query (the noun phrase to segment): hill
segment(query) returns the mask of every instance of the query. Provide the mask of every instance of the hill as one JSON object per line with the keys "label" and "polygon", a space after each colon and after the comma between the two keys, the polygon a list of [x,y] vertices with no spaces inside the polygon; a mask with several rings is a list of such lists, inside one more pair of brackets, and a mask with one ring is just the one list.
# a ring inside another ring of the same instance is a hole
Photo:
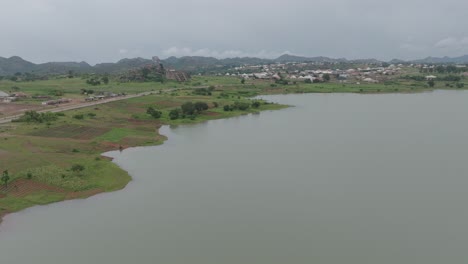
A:
{"label": "hill", "polygon": [[[71,71],[77,73],[105,73],[114,74],[127,72],[130,70],[141,68],[145,66],[159,64],[159,59],[156,63],[154,60],[142,58],[126,58],[114,63],[100,63],[93,66],[85,62],[52,62],[37,64],[27,61],[18,56],[14,56],[9,58],[0,57],[0,76],[6,76],[13,75],[19,72],[24,73],[31,73],[39,75],[56,74],[65,74]],[[383,62],[375,59],[363,59],[349,60],[342,58],[338,59],[320,56],[316,57],[305,57],[285,54],[275,59],[266,59],[251,57],[242,57],[219,59],[212,57],[190,56],[178,57],[171,57],[160,61],[167,69],[173,69],[185,71],[192,73],[200,73],[220,70],[243,65],[259,65],[275,63],[301,62],[324,63],[348,63],[371,64],[378,64]],[[468,55],[456,57],[429,57],[418,60],[411,60],[407,61],[396,59],[389,61],[391,63],[413,63],[436,64],[468,64]]]}

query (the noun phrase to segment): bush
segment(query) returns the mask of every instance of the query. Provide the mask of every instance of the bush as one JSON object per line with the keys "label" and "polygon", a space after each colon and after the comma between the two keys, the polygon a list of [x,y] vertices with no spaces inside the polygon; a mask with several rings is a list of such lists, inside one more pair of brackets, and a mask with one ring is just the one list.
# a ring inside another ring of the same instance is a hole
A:
{"label": "bush", "polygon": [[208,104],[204,102],[196,102],[194,105],[195,110],[200,113],[201,111],[208,110],[209,108]]}
{"label": "bush", "polygon": [[176,109],[174,109],[169,112],[169,118],[172,120],[178,119],[179,118],[181,114],[181,110],[178,108]]}
{"label": "bush", "polygon": [[261,104],[260,103],[259,101],[255,101],[252,103],[252,107],[255,108],[259,108]]}
{"label": "bush", "polygon": [[250,109],[250,104],[246,102],[235,102],[234,107],[236,109],[242,110],[243,111],[248,109],[249,107]]}
{"label": "bush", "polygon": [[72,171],[76,172],[80,172],[84,170],[86,168],[82,165],[80,164],[76,164],[72,166],[71,169]]}
{"label": "bush", "polygon": [[149,107],[146,112],[146,113],[150,115],[154,118],[157,119],[161,117],[162,116],[162,112],[152,107]]}
{"label": "bush", "polygon": [[84,115],[82,114],[77,114],[72,117],[79,120],[83,120],[84,119]]}
{"label": "bush", "polygon": [[14,122],[41,123],[47,122],[45,123],[51,122],[57,120],[59,115],[56,113],[49,112],[43,113],[39,113],[35,111],[26,111],[24,115],[19,118],[14,120]]}
{"label": "bush", "polygon": [[182,114],[187,115],[192,115],[194,114],[196,110],[194,104],[191,102],[187,102],[183,104],[182,103],[181,110],[182,110]]}

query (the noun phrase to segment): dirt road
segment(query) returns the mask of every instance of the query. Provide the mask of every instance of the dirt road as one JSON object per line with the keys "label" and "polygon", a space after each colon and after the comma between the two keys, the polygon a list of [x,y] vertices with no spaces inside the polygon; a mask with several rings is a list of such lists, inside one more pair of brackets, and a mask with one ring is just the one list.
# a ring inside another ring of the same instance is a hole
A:
{"label": "dirt road", "polygon": [[[143,93],[138,93],[140,94],[121,96],[107,99],[99,100],[100,101],[85,102],[80,104],[72,105],[64,105],[51,109],[47,109],[36,111],[40,113],[43,112],[61,112],[76,109],[93,106],[107,103],[122,100],[143,96],[151,94],[156,92],[145,92]],[[19,114],[17,115],[4,117],[0,118],[0,124],[8,123],[15,119],[19,118],[23,114]]]}

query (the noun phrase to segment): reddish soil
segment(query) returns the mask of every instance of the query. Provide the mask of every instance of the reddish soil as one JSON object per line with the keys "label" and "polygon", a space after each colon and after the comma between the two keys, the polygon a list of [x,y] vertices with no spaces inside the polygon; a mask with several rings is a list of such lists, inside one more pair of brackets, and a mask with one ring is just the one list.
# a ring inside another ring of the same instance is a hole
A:
{"label": "reddish soil", "polygon": [[[59,193],[67,193],[64,189],[57,187],[52,186],[32,180],[24,179],[18,179],[8,184],[8,189],[6,190],[9,195],[16,197],[24,197],[30,194],[41,191],[47,191]],[[0,192],[5,192],[5,187],[2,185],[0,188]]]}
{"label": "reddish soil", "polygon": [[104,192],[103,190],[99,189],[94,189],[85,191],[77,192],[73,192],[67,193],[66,197],[64,198],[67,200],[83,198],[89,197],[100,193]]}
{"label": "reddish soil", "polygon": [[[19,179],[9,183],[7,191],[8,195],[16,197],[24,197],[30,194],[42,191],[46,191],[58,193],[62,193],[66,194],[66,200],[70,199],[83,198],[91,196],[103,192],[103,190],[99,189],[85,190],[87,191],[70,192],[62,188],[53,186],[43,183],[32,180],[24,179]],[[5,188],[3,185],[0,187],[0,191],[3,193],[5,192]],[[0,194],[0,198],[5,197],[5,194]]]}

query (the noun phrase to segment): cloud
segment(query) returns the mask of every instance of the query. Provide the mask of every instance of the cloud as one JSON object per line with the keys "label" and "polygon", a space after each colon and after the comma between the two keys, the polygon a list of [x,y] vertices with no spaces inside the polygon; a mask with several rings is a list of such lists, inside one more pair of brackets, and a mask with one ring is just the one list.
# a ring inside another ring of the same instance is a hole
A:
{"label": "cloud", "polygon": [[437,42],[434,46],[435,47],[441,49],[452,50],[456,50],[456,51],[468,49],[468,37],[458,38],[452,37],[448,37]]}
{"label": "cloud", "polygon": [[188,47],[184,47],[180,48],[174,46],[162,51],[163,56],[166,57],[174,56],[178,57],[187,56],[200,56],[220,58],[248,57],[267,58],[276,58],[284,54],[294,54],[290,51],[276,52],[272,51],[262,50],[255,52],[246,52],[239,50],[226,50],[222,51],[214,50],[206,48],[200,49],[193,49]]}
{"label": "cloud", "polygon": [[120,49],[119,52],[119,54],[127,54],[128,52],[128,50],[126,49]]}

